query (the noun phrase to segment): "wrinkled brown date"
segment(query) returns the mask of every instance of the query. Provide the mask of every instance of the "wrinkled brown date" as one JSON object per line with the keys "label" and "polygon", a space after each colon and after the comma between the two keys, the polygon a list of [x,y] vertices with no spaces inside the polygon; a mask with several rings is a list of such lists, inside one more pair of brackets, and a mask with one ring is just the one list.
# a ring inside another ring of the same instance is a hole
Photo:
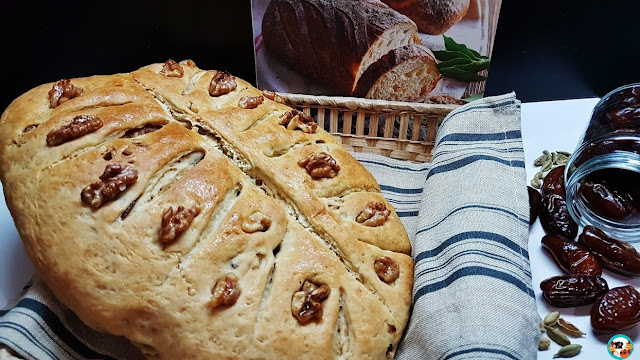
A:
{"label": "wrinkled brown date", "polygon": [[528,197],[529,197],[530,213],[529,224],[530,226],[534,224],[540,212],[541,207],[542,203],[542,197],[539,191],[527,185]]}
{"label": "wrinkled brown date", "polygon": [[610,186],[610,184],[604,180],[592,178],[580,184],[578,192],[590,209],[601,216],[613,220],[621,221],[630,216],[638,212],[633,200],[629,194],[620,192]]}
{"label": "wrinkled brown date", "polygon": [[634,247],[626,242],[610,238],[605,233],[591,225],[587,225],[584,229],[579,238],[579,242],[592,251],[600,260],[605,268],[620,274],[631,277],[636,277],[640,276],[640,255]]}
{"label": "wrinkled brown date", "polygon": [[571,307],[580,306],[593,303],[601,296],[607,293],[609,289],[605,280],[599,276],[579,275],[563,275],[556,276],[543,280],[540,285],[544,298],[550,305],[558,307]]}
{"label": "wrinkled brown date", "polygon": [[571,216],[567,208],[566,201],[562,196],[555,194],[550,194],[548,195],[544,195],[542,201],[542,207],[539,215],[541,224],[544,230],[548,234],[561,235],[573,240],[577,236],[578,230],[578,226]]}
{"label": "wrinkled brown date", "polygon": [[565,170],[565,166],[560,166],[553,169],[544,177],[542,187],[542,195],[556,194],[562,196],[564,199],[566,196],[565,181],[564,174]]}
{"label": "wrinkled brown date", "polygon": [[593,306],[591,310],[591,324],[594,331],[599,332],[616,332],[633,327],[640,321],[640,293],[632,286],[628,285],[621,287],[613,288],[598,301]]}
{"label": "wrinkled brown date", "polygon": [[555,235],[547,234],[542,239],[543,249],[550,253],[550,254],[561,269],[570,274],[579,274],[595,276],[600,276],[602,273],[602,267],[597,257],[586,248],[578,243],[559,235]]}

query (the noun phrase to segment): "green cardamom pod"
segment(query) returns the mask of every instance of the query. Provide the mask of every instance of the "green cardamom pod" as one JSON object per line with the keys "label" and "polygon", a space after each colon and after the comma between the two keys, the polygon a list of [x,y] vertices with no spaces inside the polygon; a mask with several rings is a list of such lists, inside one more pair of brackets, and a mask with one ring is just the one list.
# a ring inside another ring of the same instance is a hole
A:
{"label": "green cardamom pod", "polygon": [[554,164],[554,163],[552,159],[548,159],[543,165],[541,169],[542,172],[545,172],[551,169]]}
{"label": "green cardamom pod", "polygon": [[540,188],[542,184],[540,180],[536,179],[532,179],[534,180],[531,180],[531,186],[537,189],[539,189]]}
{"label": "green cardamom pod", "polygon": [[571,344],[571,343],[568,337],[564,334],[554,328],[547,326],[546,329],[548,336],[555,342],[562,346],[566,346]]}
{"label": "green cardamom pod", "polygon": [[558,311],[554,311],[545,316],[545,317],[543,320],[544,324],[547,326],[554,326],[557,321],[560,317],[560,313]]}
{"label": "green cardamom pod", "polygon": [[551,343],[550,339],[546,337],[542,336],[539,342],[538,349],[539,351],[543,351],[548,350],[549,347]]}
{"label": "green cardamom pod", "polygon": [[542,333],[546,332],[545,331],[545,328],[546,326],[543,320],[542,319],[539,325],[539,328]]}
{"label": "green cardamom pod", "polygon": [[573,357],[580,353],[582,346],[578,344],[570,344],[572,345],[567,345],[562,347],[553,357],[553,358],[557,358],[559,357],[564,358],[568,358]]}
{"label": "green cardamom pod", "polygon": [[562,318],[558,318],[557,325],[561,328],[564,333],[573,337],[581,337],[586,334],[585,333],[581,331],[581,330],[571,323]]}
{"label": "green cardamom pod", "polygon": [[572,154],[570,152],[562,151],[557,151],[557,153],[563,155],[567,157],[571,157]]}
{"label": "green cardamom pod", "polygon": [[537,166],[542,166],[546,161],[548,157],[545,153],[534,160],[534,165]]}

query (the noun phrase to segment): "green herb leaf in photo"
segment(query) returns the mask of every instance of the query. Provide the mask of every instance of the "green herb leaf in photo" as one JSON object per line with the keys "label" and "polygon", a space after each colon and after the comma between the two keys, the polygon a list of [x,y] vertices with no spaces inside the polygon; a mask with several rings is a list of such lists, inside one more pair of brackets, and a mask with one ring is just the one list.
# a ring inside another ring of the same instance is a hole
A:
{"label": "green herb leaf in photo", "polygon": [[490,65],[490,58],[481,55],[476,51],[468,48],[466,45],[457,43],[451,38],[443,34],[445,50],[433,51],[434,55],[439,62],[436,66],[443,76],[462,81],[472,82],[477,81],[483,81],[487,78],[476,73],[488,69]]}

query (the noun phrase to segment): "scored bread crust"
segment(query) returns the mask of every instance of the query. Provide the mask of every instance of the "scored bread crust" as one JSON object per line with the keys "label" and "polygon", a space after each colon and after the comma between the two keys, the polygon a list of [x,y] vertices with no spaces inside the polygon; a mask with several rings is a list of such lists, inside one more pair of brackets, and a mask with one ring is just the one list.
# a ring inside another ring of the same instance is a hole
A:
{"label": "scored bread crust", "polygon": [[354,92],[354,96],[397,101],[414,101],[424,99],[437,85],[442,77],[436,67],[436,61],[431,51],[421,45],[406,45],[392,50],[370,66],[363,74],[358,83]]}
{"label": "scored bread crust", "polygon": [[405,15],[415,22],[420,31],[432,35],[439,35],[445,32],[465,16],[470,6],[470,0],[381,0],[392,8]]}
{"label": "scored bread crust", "polygon": [[367,67],[389,51],[397,47],[420,42],[416,25],[413,21],[377,0],[274,0],[269,3],[262,20],[262,31],[264,42],[267,48],[294,69],[332,88],[339,95],[351,95],[358,80]]}
{"label": "scored bread crust", "polygon": [[[393,357],[410,312],[413,268],[408,237],[394,209],[382,196],[374,178],[322,128],[312,133],[284,128],[277,120],[291,108],[268,99],[254,108],[239,108],[239,100],[246,96],[262,96],[261,92],[239,78],[236,89],[224,95],[210,96],[208,86],[218,72],[201,70],[189,62],[182,64],[183,76],[163,76],[163,64],[149,65],[131,73],[73,79],[70,83],[83,89],[82,94],[51,109],[47,95],[53,84],[40,85],[13,101],[0,118],[0,175],[9,209],[36,271],[59,299],[94,329],[124,336],[139,345],[146,357],[159,359],[238,358],[320,359],[339,358],[378,359]],[[138,179],[115,198],[96,209],[82,201],[80,194],[87,185],[95,182],[110,163],[135,167]],[[306,281],[330,287],[329,296],[322,301],[322,316],[303,325],[292,313],[292,299]],[[163,214],[170,206],[200,209],[190,225],[173,243],[163,244],[159,242]],[[70,122],[77,115],[92,115],[101,118],[102,128],[55,146],[47,146],[47,134]],[[313,153],[327,152],[341,167],[334,178],[314,179],[298,162]],[[212,292],[218,280],[230,274],[236,277],[240,294],[235,304],[211,308]],[[366,226],[355,220],[369,202],[382,202],[391,213],[380,226]],[[374,263],[386,256],[398,265],[399,277],[389,284],[376,274]],[[264,231],[249,232],[242,225],[258,212],[271,221]],[[161,129],[129,139],[128,131],[151,124]]]}

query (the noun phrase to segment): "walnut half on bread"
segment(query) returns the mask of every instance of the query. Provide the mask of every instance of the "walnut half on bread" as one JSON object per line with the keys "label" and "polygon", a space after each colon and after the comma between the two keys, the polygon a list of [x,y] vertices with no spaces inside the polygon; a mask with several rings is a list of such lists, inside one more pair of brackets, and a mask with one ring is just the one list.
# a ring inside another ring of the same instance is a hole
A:
{"label": "walnut half on bread", "polygon": [[[385,359],[392,357],[409,318],[413,273],[410,242],[394,208],[384,199],[374,178],[329,134],[313,121],[226,72],[201,70],[191,61],[156,63],[130,73],[73,79],[39,86],[16,99],[0,117],[0,174],[8,205],[26,249],[38,273],[55,295],[91,328],[128,338],[150,359],[363,359]],[[63,97],[51,107],[49,92]]]}

